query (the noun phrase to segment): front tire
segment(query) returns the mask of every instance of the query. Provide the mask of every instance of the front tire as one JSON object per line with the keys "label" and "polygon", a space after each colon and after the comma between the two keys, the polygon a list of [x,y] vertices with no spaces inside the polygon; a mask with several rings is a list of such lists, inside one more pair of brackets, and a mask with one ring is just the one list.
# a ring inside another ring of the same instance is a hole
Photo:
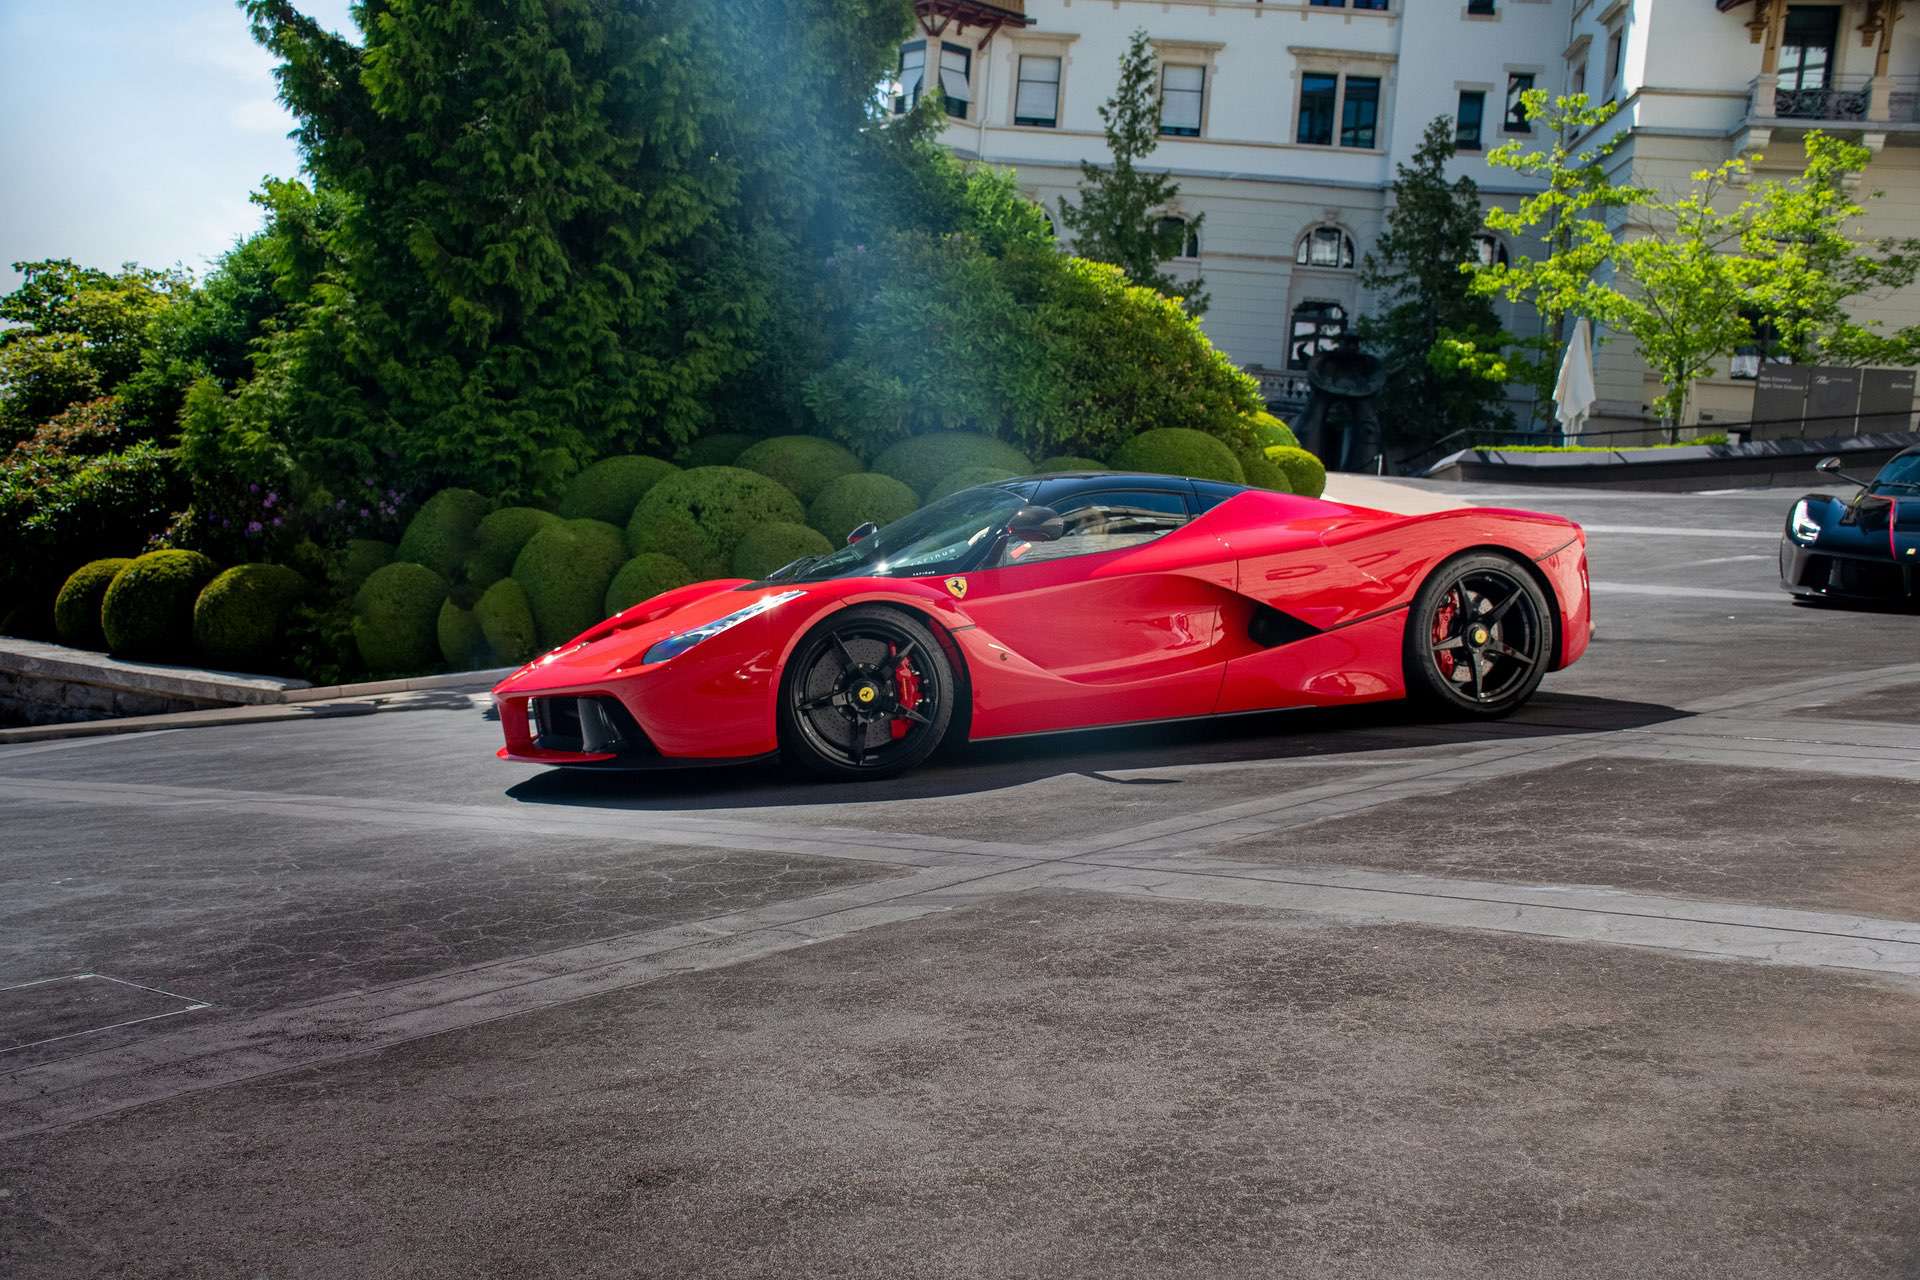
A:
{"label": "front tire", "polygon": [[794,650],[783,675],[780,698],[779,738],[783,755],[794,764],[823,777],[843,780],[889,777],[919,765],[940,745],[952,720],[956,690],[954,675],[940,644],[928,628],[904,612],[882,606],[856,606],[833,613],[811,630]]}
{"label": "front tire", "polygon": [[1547,596],[1524,564],[1504,554],[1476,551],[1443,563],[1424,583],[1410,607],[1403,657],[1409,697],[1458,716],[1497,719],[1516,709],[1533,695],[1551,662],[1555,644],[1556,617]]}

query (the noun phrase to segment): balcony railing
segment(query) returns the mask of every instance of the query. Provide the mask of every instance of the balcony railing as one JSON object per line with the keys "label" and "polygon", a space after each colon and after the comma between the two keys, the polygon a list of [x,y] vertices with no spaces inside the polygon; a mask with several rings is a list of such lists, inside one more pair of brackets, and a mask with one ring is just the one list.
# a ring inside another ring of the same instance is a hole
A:
{"label": "balcony railing", "polygon": [[1750,83],[1748,116],[1752,117],[1833,122],[1864,122],[1869,119],[1873,96],[1871,80],[1863,77],[1843,77],[1828,86],[1813,88],[1793,88],[1783,84],[1774,85],[1769,100],[1764,92],[1765,82],[1774,78],[1763,76]]}
{"label": "balcony railing", "polygon": [[1909,124],[1920,123],[1920,75],[1888,76],[1885,81],[1888,91],[1888,118],[1891,122]]}

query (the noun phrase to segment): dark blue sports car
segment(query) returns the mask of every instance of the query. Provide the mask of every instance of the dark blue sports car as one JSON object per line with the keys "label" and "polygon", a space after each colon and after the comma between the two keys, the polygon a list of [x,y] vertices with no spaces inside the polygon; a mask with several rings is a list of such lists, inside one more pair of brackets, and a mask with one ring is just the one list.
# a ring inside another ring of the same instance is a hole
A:
{"label": "dark blue sports car", "polygon": [[1840,599],[1920,602],[1920,445],[1901,452],[1886,463],[1871,482],[1841,474],[1839,457],[1824,457],[1815,469],[1859,486],[1859,492],[1846,499],[1824,494],[1809,494],[1795,503],[1788,517],[1780,551],[1782,587],[1802,599]]}

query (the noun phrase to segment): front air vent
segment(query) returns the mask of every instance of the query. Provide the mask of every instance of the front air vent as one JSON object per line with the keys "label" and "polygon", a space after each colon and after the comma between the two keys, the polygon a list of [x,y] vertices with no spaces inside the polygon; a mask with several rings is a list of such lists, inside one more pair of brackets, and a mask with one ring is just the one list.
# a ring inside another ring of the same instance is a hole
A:
{"label": "front air vent", "polygon": [[600,695],[594,696],[537,697],[529,700],[530,729],[536,746],[548,750],[573,753],[614,754],[625,756],[650,756],[658,753],[626,707],[616,698]]}

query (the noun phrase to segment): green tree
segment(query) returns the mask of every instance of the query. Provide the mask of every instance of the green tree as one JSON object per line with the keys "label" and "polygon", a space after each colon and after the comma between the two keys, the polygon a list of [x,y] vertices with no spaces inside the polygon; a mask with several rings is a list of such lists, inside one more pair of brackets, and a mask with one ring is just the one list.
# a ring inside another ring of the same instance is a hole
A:
{"label": "green tree", "polygon": [[1074,251],[1078,256],[1118,266],[1132,283],[1181,299],[1191,315],[1203,313],[1207,303],[1200,279],[1182,283],[1160,269],[1165,262],[1181,254],[1187,235],[1198,235],[1205,215],[1194,215],[1181,227],[1165,217],[1180,188],[1164,172],[1142,171],[1138,163],[1157,148],[1160,122],[1159,66],[1146,31],[1136,29],[1120,64],[1119,84],[1114,95],[1099,108],[1111,161],[1105,166],[1082,160],[1077,202],[1059,201],[1060,219],[1072,235]]}
{"label": "green tree", "polygon": [[1470,367],[1433,358],[1442,339],[1486,341],[1501,329],[1491,303],[1460,270],[1473,257],[1483,218],[1477,185],[1465,175],[1448,184],[1444,168],[1456,151],[1452,119],[1442,116],[1430,122],[1411,164],[1399,165],[1385,227],[1362,263],[1361,282],[1385,303],[1384,311],[1363,319],[1359,331],[1362,342],[1379,353],[1390,375],[1381,397],[1384,420],[1407,438],[1394,443],[1424,443],[1456,430],[1492,429],[1510,426],[1501,383]]}

